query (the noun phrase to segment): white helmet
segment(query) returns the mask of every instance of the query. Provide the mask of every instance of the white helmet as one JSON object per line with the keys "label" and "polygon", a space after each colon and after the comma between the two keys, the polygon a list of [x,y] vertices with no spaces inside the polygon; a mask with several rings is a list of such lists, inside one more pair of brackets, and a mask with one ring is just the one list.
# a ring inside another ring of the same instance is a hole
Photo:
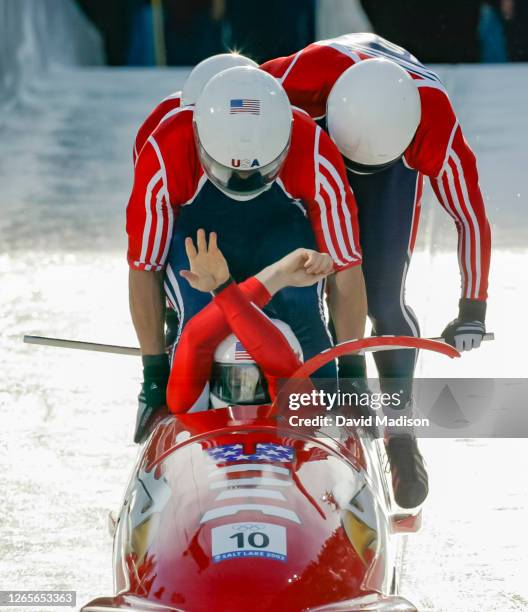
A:
{"label": "white helmet", "polygon": [[247,66],[258,67],[258,64],[252,60],[242,55],[235,53],[224,53],[211,56],[196,65],[189,75],[184,85],[182,93],[182,105],[186,105],[195,104],[204,87],[211,78],[220,72],[229,68],[239,66]]}
{"label": "white helmet", "polygon": [[393,61],[381,58],[360,61],[343,73],[333,86],[327,101],[327,125],[329,133],[344,157],[348,169],[360,173],[372,173],[386,168],[398,161],[411,142],[421,119],[421,104],[418,90],[411,76],[401,67]]}
{"label": "white helmet", "polygon": [[[270,399],[268,394],[266,381],[258,366],[235,335],[231,334],[220,343],[215,352],[214,361],[210,385],[210,393],[211,407],[216,408],[225,407],[229,405],[251,405],[268,403]],[[276,319],[271,319],[275,326],[281,331],[296,354],[302,359],[302,350],[298,340],[288,324]]]}
{"label": "white helmet", "polygon": [[259,69],[251,67],[236,67],[225,70],[211,79],[204,88],[197,102],[194,114],[195,136],[201,162],[208,178],[223,192],[235,200],[250,200],[269,188],[277,177],[288,153],[293,119],[291,107],[285,91],[276,79]]}

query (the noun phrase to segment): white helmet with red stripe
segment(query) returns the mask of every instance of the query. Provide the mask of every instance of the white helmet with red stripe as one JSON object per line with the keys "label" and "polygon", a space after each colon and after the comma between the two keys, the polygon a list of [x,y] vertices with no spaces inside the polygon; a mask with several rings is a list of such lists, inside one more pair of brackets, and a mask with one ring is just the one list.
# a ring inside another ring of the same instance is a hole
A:
{"label": "white helmet with red stripe", "polygon": [[258,68],[258,64],[252,60],[242,55],[235,53],[224,53],[211,56],[196,65],[189,75],[184,85],[182,92],[182,105],[188,105],[195,104],[203,89],[210,79],[219,73],[229,68],[240,66],[249,66]]}
{"label": "white helmet with red stripe", "polygon": [[[256,404],[264,404],[269,402],[266,381],[257,364],[234,334],[229,334],[218,346],[215,352],[214,361],[210,385],[210,401],[213,408],[225,407],[231,405]],[[288,324],[276,319],[271,319],[272,323],[281,331],[292,349],[302,361],[303,354],[299,341]]]}
{"label": "white helmet with red stripe", "polygon": [[220,190],[233,199],[249,200],[259,195],[270,187],[277,177],[286,158],[289,148],[293,119],[291,107],[285,91],[276,79],[259,69],[251,67],[235,67],[224,71],[212,78],[205,87],[196,104],[194,115],[195,136],[201,162],[208,177]]}
{"label": "white helmet with red stripe", "polygon": [[327,124],[329,133],[344,157],[347,169],[361,173],[371,173],[385,169],[399,160],[413,139],[421,118],[421,105],[419,93],[414,81],[407,71],[391,60],[380,58],[359,61],[343,73],[333,86],[327,101]]}

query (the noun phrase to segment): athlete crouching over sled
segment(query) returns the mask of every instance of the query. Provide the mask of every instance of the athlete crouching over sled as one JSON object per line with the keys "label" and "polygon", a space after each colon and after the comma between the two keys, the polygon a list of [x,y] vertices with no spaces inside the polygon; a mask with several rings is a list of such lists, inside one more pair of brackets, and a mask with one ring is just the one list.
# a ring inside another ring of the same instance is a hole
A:
{"label": "athlete crouching over sled", "polygon": [[[298,247],[328,253],[334,263],[329,304],[339,342],[363,336],[366,308],[354,197],[346,183],[346,172],[340,153],[327,135],[304,113],[291,108],[285,92],[273,77],[253,67],[235,67],[217,74],[206,84],[195,106],[182,107],[155,129],[139,152],[134,171],[134,184],[127,209],[127,218],[130,307],[144,362],[144,400],[152,408],[165,404],[165,385],[169,367],[165,351],[163,290],[178,314],[180,335],[191,318],[209,304],[211,297],[183,282],[179,273],[188,266],[185,248],[185,237],[194,236],[199,228],[219,234],[220,244],[234,279],[240,283]],[[275,294],[267,312],[289,325],[300,342],[306,360],[332,346],[322,308],[324,289],[322,282],[308,287],[287,287]],[[328,363],[318,373],[321,378],[336,379],[335,363]]]}
{"label": "athlete crouching over sled", "polygon": [[[303,109],[324,126],[343,155],[349,183],[356,197],[369,315],[375,335],[420,335],[417,317],[405,301],[405,282],[417,234],[423,179],[427,176],[440,203],[453,220],[458,233],[458,256],[462,285],[457,318],[447,325],[441,336],[461,352],[478,348],[485,333],[485,320],[491,245],[490,229],[479,184],[476,160],[465,138],[446,91],[438,76],[406,50],[376,35],[358,33],[313,43],[293,55],[268,61],[261,68],[280,80],[293,105]],[[391,392],[395,384],[407,394],[411,409],[412,383],[417,351],[398,350],[375,353],[375,360],[384,390]],[[387,448],[392,467],[404,464],[404,455],[416,458],[406,466],[424,486],[417,487],[408,500],[420,503],[427,493],[427,476],[413,437],[394,436]],[[357,356],[346,356],[339,360],[340,377],[356,378],[364,368]],[[393,481],[399,476],[393,468]]]}
{"label": "athlete crouching over sled", "polygon": [[[364,330],[366,306],[354,197],[346,183],[346,172],[339,152],[328,136],[305,114],[291,109],[286,94],[277,81],[259,69],[248,67],[236,67],[222,72],[211,79],[202,92],[196,106],[184,107],[158,126],[141,150],[135,166],[134,184],[127,209],[128,256],[131,312],[143,356],[161,356],[165,348],[163,333],[163,289],[178,313],[180,333],[191,318],[209,303],[210,297],[181,282],[178,274],[187,264],[184,241],[200,228],[217,233],[234,279],[242,281],[296,248],[307,248],[327,253],[332,257],[334,268],[330,304],[339,341],[362,337]],[[307,359],[332,345],[321,308],[324,289],[321,284],[303,288],[289,287],[275,295],[267,312],[290,325]],[[327,364],[319,374],[321,378],[336,378],[335,364]]]}

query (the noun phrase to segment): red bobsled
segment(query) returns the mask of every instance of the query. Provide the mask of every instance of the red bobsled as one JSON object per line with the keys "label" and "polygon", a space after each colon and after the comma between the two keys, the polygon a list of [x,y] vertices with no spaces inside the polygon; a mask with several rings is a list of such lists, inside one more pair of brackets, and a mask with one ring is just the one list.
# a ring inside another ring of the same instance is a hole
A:
{"label": "red bobsled", "polygon": [[[143,448],[129,484],[115,528],[113,557],[115,597],[96,599],[82,608],[82,612],[107,612],[114,609],[141,612],[347,612],[360,611],[413,612],[417,608],[397,595],[398,539],[394,534],[418,529],[420,515],[395,515],[382,464],[380,443],[364,430],[342,428],[331,437],[317,430],[309,431],[290,426],[269,406],[239,406],[166,418],[158,425]],[[455,351],[442,345],[441,352]]]}

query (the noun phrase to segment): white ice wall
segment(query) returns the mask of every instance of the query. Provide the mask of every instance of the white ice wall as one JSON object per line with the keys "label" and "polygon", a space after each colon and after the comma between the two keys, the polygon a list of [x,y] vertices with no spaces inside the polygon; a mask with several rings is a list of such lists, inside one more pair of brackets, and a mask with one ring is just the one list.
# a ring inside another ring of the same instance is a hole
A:
{"label": "white ice wall", "polygon": [[37,78],[54,66],[99,65],[103,63],[104,57],[101,38],[96,30],[84,16],[73,0],[0,0],[0,124],[7,109],[30,89],[32,79]]}

